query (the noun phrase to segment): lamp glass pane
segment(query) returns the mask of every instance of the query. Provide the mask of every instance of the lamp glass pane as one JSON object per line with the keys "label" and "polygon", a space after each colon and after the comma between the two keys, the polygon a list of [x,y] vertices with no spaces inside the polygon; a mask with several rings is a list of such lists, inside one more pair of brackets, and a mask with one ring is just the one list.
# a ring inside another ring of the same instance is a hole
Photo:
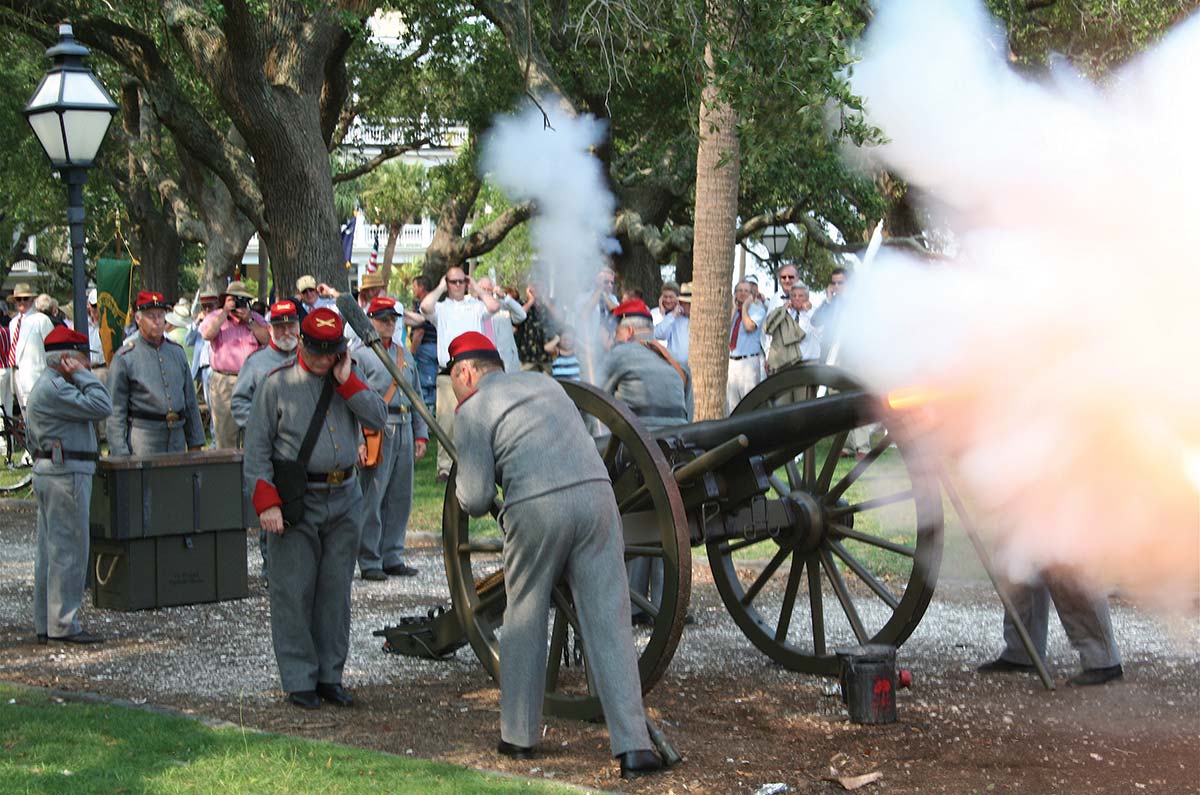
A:
{"label": "lamp glass pane", "polygon": [[94,159],[105,134],[112,116],[107,110],[85,111],[73,110],[64,112],[64,126],[67,132],[67,147],[72,165],[90,165]]}
{"label": "lamp glass pane", "polygon": [[59,97],[59,90],[61,83],[61,73],[52,73],[46,75],[44,81],[39,87],[34,96],[30,101],[28,106],[32,109],[41,107],[50,106],[57,104]]}
{"label": "lamp glass pane", "polygon": [[66,76],[63,94],[63,102],[70,104],[82,104],[95,105],[101,107],[111,107],[112,101],[105,90],[91,74],[76,72],[68,72]]}
{"label": "lamp glass pane", "polygon": [[33,114],[28,117],[31,126],[40,143],[53,163],[62,163],[65,159],[64,143],[57,113],[51,110]]}

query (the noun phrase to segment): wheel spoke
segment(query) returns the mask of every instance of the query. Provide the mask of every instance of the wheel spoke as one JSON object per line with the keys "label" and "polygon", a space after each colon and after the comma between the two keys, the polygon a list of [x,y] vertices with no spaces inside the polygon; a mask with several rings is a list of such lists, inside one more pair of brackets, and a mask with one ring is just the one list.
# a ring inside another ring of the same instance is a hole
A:
{"label": "wheel spoke", "polygon": [[635,607],[655,619],[657,619],[660,611],[658,607],[644,595],[630,589],[630,598],[631,602]]}
{"label": "wheel spoke", "polygon": [[791,545],[780,548],[742,597],[741,604],[748,608],[758,594],[786,558],[792,550]]}
{"label": "wheel spoke", "polygon": [[842,432],[834,435],[831,447],[822,468],[821,473],[813,489],[815,493],[820,493],[828,489],[837,465],[849,434],[848,432]]}
{"label": "wheel spoke", "polygon": [[623,514],[631,511],[635,505],[648,496],[649,492],[648,487],[643,483],[619,501],[618,506],[618,511]]}
{"label": "wheel spoke", "polygon": [[857,462],[855,466],[833,486],[822,499],[825,504],[833,505],[852,484],[859,479],[871,465],[891,444],[889,437],[885,434],[879,443],[874,446],[866,455],[863,460]]}
{"label": "wheel spoke", "polygon": [[785,462],[785,470],[792,490],[803,488],[803,476],[794,459]]}
{"label": "wheel spoke", "polygon": [[566,595],[557,585],[552,591],[552,598],[555,605],[560,612],[564,614],[569,623],[576,633],[579,633],[579,623],[574,609]]}
{"label": "wheel spoke", "polygon": [[801,478],[802,487],[806,490],[811,490],[816,480],[816,442],[813,445],[805,450],[803,454],[803,474]]}
{"label": "wheel spoke", "polygon": [[843,524],[831,522],[827,524],[827,529],[840,536],[884,549],[909,558],[915,558],[915,549],[855,530]]}
{"label": "wheel spoke", "polygon": [[894,611],[899,608],[899,601],[884,584],[880,581],[856,558],[852,555],[837,541],[830,541],[830,548],[854,573]]}
{"label": "wheel spoke", "polygon": [[503,538],[479,538],[458,544],[458,551],[461,553],[465,552],[474,553],[503,553]]}
{"label": "wheel spoke", "polygon": [[809,598],[811,612],[814,655],[821,656],[826,654],[824,626],[822,585],[820,577],[820,567],[818,559],[815,553],[810,553],[806,558],[805,565],[808,577]]}
{"label": "wheel spoke", "polygon": [[567,639],[568,620],[562,611],[556,611],[551,633],[546,682],[545,688],[546,692],[553,692],[557,689],[559,673],[561,666],[564,649]]}
{"label": "wheel spoke", "polygon": [[775,635],[775,642],[780,643],[785,643],[790,625],[800,582],[803,566],[803,562],[793,553]]}
{"label": "wheel spoke", "polygon": [[614,434],[609,436],[609,440],[602,455],[603,461],[607,469],[611,472],[615,462],[617,454],[621,445],[621,441],[619,437]]}
{"label": "wheel spoke", "polygon": [[866,500],[862,502],[847,506],[833,506],[828,511],[828,515],[834,517],[865,512],[897,503],[903,502],[914,498],[914,490],[911,488],[903,491]]}
{"label": "wheel spoke", "polygon": [[493,612],[498,605],[506,599],[506,590],[502,587],[496,587],[484,596],[480,598],[474,610],[478,614],[487,615]]}
{"label": "wheel spoke", "polygon": [[625,555],[626,559],[637,557],[664,558],[665,554],[662,546],[634,545],[625,545]]}
{"label": "wheel spoke", "polygon": [[[794,487],[791,487],[776,475],[772,474],[768,476],[768,481],[779,497],[784,497],[788,495]],[[794,464],[790,465],[794,468]],[[789,479],[790,477],[790,469],[789,471]]]}
{"label": "wheel spoke", "polygon": [[820,552],[821,560],[836,596],[841,605],[854,633],[860,644],[865,643],[868,638],[865,628],[854,604],[844,581],[834,562],[828,549],[822,548]]}
{"label": "wheel spoke", "polygon": [[742,539],[735,542],[726,542],[718,548],[722,553],[731,555],[735,552],[747,547],[767,541],[772,539],[770,536],[765,535],[760,537],[754,537]]}

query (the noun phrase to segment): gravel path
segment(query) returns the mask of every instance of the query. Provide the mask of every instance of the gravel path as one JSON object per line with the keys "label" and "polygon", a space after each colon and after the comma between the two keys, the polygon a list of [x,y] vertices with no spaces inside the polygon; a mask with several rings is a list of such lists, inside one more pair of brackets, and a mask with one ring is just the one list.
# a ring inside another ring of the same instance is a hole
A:
{"label": "gravel path", "polygon": [[[246,600],[132,613],[85,609],[85,627],[114,640],[95,650],[34,646],[30,613],[34,518],[30,503],[0,503],[0,678],[106,692],[139,701],[179,705],[228,717],[258,710],[266,727],[359,742],[345,725],[297,723],[296,711],[283,708],[269,636],[266,590],[258,574],[257,539],[247,539],[251,595]],[[900,665],[912,670],[916,687],[901,700],[901,721],[929,736],[924,741],[952,756],[955,743],[1028,722],[1034,734],[1067,729],[1081,733],[1100,712],[1116,713],[1169,729],[1171,753],[1200,751],[1200,613],[1166,620],[1116,600],[1113,621],[1128,675],[1101,708],[1061,690],[1048,702],[1033,679],[977,677],[973,667],[997,654],[1002,611],[976,567],[949,562],[921,626],[900,651]],[[814,733],[837,748],[849,726],[830,682],[784,671],[752,647],[725,612],[702,559],[694,567],[693,609],[698,623],[687,629],[666,678],[647,698],[677,735],[733,734],[766,724],[752,750],[709,753],[680,779],[682,790],[726,792],[744,783],[731,770],[690,777],[702,765],[750,767],[748,756],[773,754],[761,745],[783,728]],[[495,731],[495,692],[468,647],[447,663],[384,655],[371,631],[449,600],[439,542],[432,534],[414,534],[411,562],[421,575],[378,583],[354,581],[351,647],[345,683],[381,701],[419,691],[430,694],[429,715],[480,712],[477,727],[455,742],[461,753],[440,753],[410,738],[391,745],[380,737],[361,740],[363,744],[481,766],[500,767],[490,755],[482,762],[462,749],[473,744],[480,754],[477,731]],[[1074,673],[1078,664],[1057,622],[1052,620],[1049,666],[1059,680]],[[1067,792],[1141,791],[1129,788],[1050,786],[1074,780],[1054,766],[1034,782]],[[807,781],[819,793],[822,763],[802,774],[781,761],[796,790]],[[609,779],[566,769],[561,775],[590,786],[612,786]],[[781,692],[794,702],[791,709],[753,708],[758,699],[778,700]],[[1162,779],[1197,783],[1194,753],[1191,765]],[[957,792],[957,779],[946,779],[944,789],[885,790]],[[1127,748],[1131,736],[1109,726]],[[950,768],[935,768],[924,780],[931,781]],[[1042,743],[1032,742],[1022,753],[1036,754]],[[838,769],[837,753],[828,753],[829,764]]]}

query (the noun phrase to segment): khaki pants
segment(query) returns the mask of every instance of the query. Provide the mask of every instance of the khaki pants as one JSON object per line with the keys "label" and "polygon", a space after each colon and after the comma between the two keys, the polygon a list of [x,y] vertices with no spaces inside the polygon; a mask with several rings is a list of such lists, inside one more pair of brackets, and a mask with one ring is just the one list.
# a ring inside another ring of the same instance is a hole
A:
{"label": "khaki pants", "polygon": [[217,449],[232,449],[238,447],[238,434],[239,428],[232,414],[231,407],[232,396],[237,380],[237,375],[218,372],[214,370],[211,375],[209,396],[210,400],[209,408],[213,419],[215,445]]}
{"label": "khaki pants", "polygon": [[[450,376],[438,374],[437,382],[436,419],[452,442],[455,411],[457,404],[457,399],[453,391]],[[437,470],[439,475],[448,474],[453,462],[449,454],[440,444],[437,455]]]}

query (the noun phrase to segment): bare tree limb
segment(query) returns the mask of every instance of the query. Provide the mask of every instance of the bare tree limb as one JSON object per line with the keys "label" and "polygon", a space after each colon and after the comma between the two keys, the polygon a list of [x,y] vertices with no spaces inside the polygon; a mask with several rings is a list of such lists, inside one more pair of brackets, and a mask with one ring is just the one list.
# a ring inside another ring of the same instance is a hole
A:
{"label": "bare tree limb", "polygon": [[526,202],[508,208],[481,229],[475,230],[458,242],[459,251],[463,258],[477,257],[490,251],[500,244],[510,231],[530,218],[536,209],[534,202]]}
{"label": "bare tree limb", "polygon": [[418,149],[431,143],[431,139],[423,138],[412,142],[394,145],[382,148],[379,154],[367,161],[359,165],[342,172],[333,175],[332,180],[336,184],[352,180],[374,170],[384,163],[407,152]]}

